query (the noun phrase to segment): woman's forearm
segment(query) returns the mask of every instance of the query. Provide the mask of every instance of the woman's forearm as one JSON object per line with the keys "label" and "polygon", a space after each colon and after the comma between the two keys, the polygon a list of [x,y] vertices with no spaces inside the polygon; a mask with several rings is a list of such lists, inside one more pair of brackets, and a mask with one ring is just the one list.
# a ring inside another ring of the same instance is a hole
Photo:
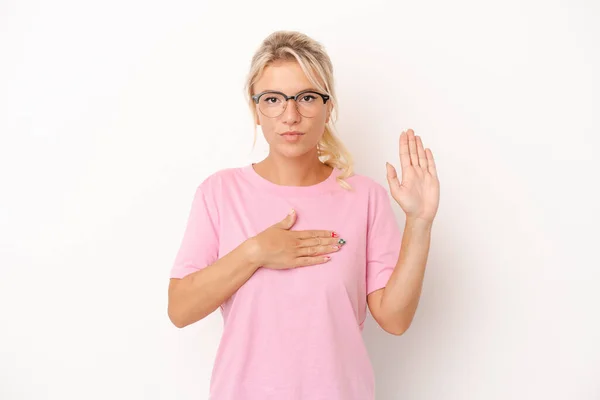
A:
{"label": "woman's forearm", "polygon": [[170,319],[177,327],[181,328],[196,322],[210,314],[234,294],[254,273],[260,267],[250,257],[252,243],[246,241],[212,264],[181,279],[172,278],[169,286],[168,313]]}
{"label": "woman's forearm", "polygon": [[382,314],[385,315],[389,326],[400,327],[396,329],[402,331],[406,330],[414,317],[420,298],[431,238],[432,223],[409,219],[406,223],[401,245],[401,249],[396,266],[383,292],[381,303]]}

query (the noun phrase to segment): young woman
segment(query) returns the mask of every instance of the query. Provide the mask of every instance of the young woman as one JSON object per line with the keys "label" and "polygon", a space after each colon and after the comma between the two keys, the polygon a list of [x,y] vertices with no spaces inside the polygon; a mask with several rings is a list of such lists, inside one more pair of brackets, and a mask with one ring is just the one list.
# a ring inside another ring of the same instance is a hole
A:
{"label": "young woman", "polygon": [[433,221],[439,204],[439,184],[432,153],[411,130],[401,133],[399,141],[402,182],[391,164],[386,163],[388,182],[392,196],[407,215],[403,233],[398,229],[387,190],[371,178],[353,173],[350,155],[334,133],[333,117],[337,103],[330,60],[321,44],[299,32],[279,31],[268,36],[253,57],[246,87],[248,100],[256,125],[260,125],[271,150],[264,160],[238,168],[223,169],[207,177],[196,189],[183,239],[170,273],[168,315],[177,328],[197,322],[220,307],[225,325],[211,377],[210,400],[372,400],[375,394],[373,369],[361,335],[368,307],[377,323],[387,332],[400,336],[410,325],[419,300]]}

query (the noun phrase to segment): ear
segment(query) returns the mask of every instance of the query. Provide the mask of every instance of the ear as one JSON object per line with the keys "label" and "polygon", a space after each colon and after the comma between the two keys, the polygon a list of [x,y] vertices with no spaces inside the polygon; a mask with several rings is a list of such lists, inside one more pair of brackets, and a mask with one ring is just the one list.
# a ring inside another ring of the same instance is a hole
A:
{"label": "ear", "polygon": [[328,123],[331,115],[332,108],[331,103],[328,103],[327,112],[326,120],[325,123]]}

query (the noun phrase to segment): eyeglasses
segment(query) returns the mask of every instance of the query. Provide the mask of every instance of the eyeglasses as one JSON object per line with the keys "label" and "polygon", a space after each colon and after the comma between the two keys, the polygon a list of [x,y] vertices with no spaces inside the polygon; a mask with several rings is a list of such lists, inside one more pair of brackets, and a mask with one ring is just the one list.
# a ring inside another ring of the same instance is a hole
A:
{"label": "eyeglasses", "polygon": [[290,99],[295,100],[297,110],[302,116],[310,118],[316,116],[322,109],[322,107],[330,97],[329,95],[320,93],[312,90],[304,90],[293,96],[286,96],[284,93],[276,91],[266,91],[252,96],[252,98],[259,107],[260,112],[267,117],[272,118],[280,116],[285,110]]}

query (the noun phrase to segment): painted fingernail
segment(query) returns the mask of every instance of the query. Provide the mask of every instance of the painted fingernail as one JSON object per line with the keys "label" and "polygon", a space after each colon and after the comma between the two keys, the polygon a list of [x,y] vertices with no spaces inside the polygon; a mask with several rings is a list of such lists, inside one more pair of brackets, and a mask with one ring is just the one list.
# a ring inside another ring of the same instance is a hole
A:
{"label": "painted fingernail", "polygon": [[341,245],[343,245],[347,242],[342,238],[341,237],[338,241],[338,243]]}
{"label": "painted fingernail", "polygon": [[342,247],[339,245],[332,245],[333,249],[338,250]]}
{"label": "painted fingernail", "polygon": [[332,232],[332,237],[339,237],[339,236],[336,232]]}
{"label": "painted fingernail", "polygon": [[332,257],[326,256],[324,258],[325,261],[329,261],[331,258]]}

